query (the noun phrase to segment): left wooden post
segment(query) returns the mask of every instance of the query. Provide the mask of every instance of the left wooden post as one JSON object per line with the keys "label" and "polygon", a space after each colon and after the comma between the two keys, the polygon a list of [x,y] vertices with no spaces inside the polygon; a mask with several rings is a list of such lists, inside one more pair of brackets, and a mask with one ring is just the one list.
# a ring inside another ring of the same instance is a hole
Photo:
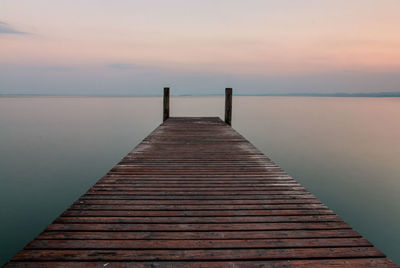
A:
{"label": "left wooden post", "polygon": [[232,88],[226,88],[225,91],[225,123],[226,123],[231,126],[232,116]]}
{"label": "left wooden post", "polygon": [[167,120],[169,117],[169,97],[170,91],[169,87],[164,87],[164,91],[163,104],[163,121]]}

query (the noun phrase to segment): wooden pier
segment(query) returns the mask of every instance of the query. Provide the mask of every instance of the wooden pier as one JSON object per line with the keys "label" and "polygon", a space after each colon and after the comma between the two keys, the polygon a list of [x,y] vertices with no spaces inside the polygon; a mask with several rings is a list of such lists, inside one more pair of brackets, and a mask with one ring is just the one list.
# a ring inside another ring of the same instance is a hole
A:
{"label": "wooden pier", "polygon": [[396,265],[279,167],[221,119],[214,117],[187,118],[183,117],[170,117],[164,113],[166,120],[48,227],[9,262],[6,267],[398,267]]}

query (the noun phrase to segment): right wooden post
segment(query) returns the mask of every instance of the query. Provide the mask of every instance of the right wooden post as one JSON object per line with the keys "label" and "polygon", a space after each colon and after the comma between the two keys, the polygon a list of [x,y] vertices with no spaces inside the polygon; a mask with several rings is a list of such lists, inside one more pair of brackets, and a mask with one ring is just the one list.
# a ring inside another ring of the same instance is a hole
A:
{"label": "right wooden post", "polygon": [[169,117],[169,87],[165,87],[164,89],[163,106],[163,121],[167,120]]}
{"label": "right wooden post", "polygon": [[225,91],[225,122],[229,125],[231,125],[232,117],[232,88],[226,88]]}

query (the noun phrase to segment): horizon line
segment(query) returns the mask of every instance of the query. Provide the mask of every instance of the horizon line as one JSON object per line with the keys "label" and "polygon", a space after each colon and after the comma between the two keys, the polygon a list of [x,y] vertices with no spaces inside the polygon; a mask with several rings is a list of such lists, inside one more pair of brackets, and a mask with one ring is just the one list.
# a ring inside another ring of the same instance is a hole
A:
{"label": "horizon line", "polygon": [[[266,93],[244,94],[234,94],[234,96],[251,96],[255,97],[259,96],[282,97],[375,97],[379,98],[386,97],[400,97],[400,91],[395,92],[382,92],[360,93],[346,93],[342,92],[332,93],[309,93],[305,92],[301,93]],[[162,97],[162,94],[149,94],[145,95],[125,94],[117,95],[119,94],[54,94],[49,94],[33,93],[29,94],[23,93],[20,94],[16,93],[12,93],[8,94],[0,93],[0,97]],[[171,94],[172,97],[211,97],[224,96],[224,94],[217,93],[219,94]]]}

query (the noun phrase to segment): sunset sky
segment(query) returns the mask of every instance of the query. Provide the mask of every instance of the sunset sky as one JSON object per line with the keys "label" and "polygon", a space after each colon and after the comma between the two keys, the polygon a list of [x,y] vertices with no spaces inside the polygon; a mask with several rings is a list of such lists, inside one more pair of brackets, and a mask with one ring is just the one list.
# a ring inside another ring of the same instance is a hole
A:
{"label": "sunset sky", "polygon": [[119,0],[86,0],[82,1],[46,0],[0,0],[0,94],[111,95],[152,95],[161,93],[161,86],[171,86],[175,94],[209,94],[222,93],[224,87],[234,87],[239,94],[316,92],[365,92],[400,91],[400,0],[268,0],[257,1],[211,0],[196,1],[160,0],[137,1]]}

